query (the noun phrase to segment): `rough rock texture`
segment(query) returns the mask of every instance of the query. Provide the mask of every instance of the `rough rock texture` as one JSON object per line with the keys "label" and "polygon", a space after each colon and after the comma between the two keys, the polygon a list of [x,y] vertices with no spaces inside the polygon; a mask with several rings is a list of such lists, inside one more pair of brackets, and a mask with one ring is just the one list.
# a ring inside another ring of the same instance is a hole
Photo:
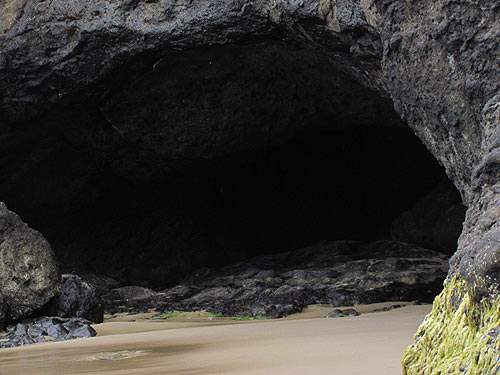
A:
{"label": "rough rock texture", "polygon": [[[243,140],[228,141],[224,134],[234,134],[223,125],[209,131],[217,135],[214,139],[202,137],[193,127],[159,126],[173,111],[164,109],[165,102],[175,108],[190,97],[173,102],[160,98],[153,119],[149,119],[150,110],[138,115],[138,121],[130,121],[122,115],[135,85],[141,87],[153,81],[149,72],[166,71],[174,57],[198,48],[199,56],[206,56],[204,67],[217,62],[202,52],[216,50],[214,46],[249,45],[256,41],[277,45],[285,38],[285,51],[292,40],[305,48],[324,53],[337,70],[380,95],[390,95],[396,109],[444,167],[468,207],[464,228],[450,266],[450,276],[457,276],[478,290],[478,295],[497,300],[500,281],[500,166],[500,114],[499,69],[500,7],[497,0],[431,0],[413,1],[377,0],[233,1],[159,2],[53,1],[3,0],[0,18],[0,87],[1,94],[0,123],[6,135],[20,130],[25,122],[44,113],[47,119],[56,111],[62,124],[79,118],[77,130],[63,125],[68,137],[83,143],[116,147],[123,140],[122,153],[140,163],[156,160],[158,165],[164,165],[174,158],[183,158],[199,151],[199,155],[214,155],[221,145],[224,152]],[[206,109],[214,105],[210,98],[202,95],[210,80],[197,87],[186,87],[186,92],[199,94]],[[105,103],[93,111],[82,110],[83,103]],[[228,97],[238,97],[239,93],[228,85]],[[117,162],[116,168],[126,170],[131,164]],[[294,92],[286,85],[282,93]],[[247,138],[249,133],[235,131]],[[467,373],[475,370],[468,365]],[[147,166],[140,171],[150,172]]]}
{"label": "rough rock texture", "polygon": [[[464,230],[458,245],[458,251],[451,264],[450,275],[457,274],[475,284],[481,284],[494,270],[500,244],[498,234],[498,157],[500,128],[499,124],[498,67],[499,6],[495,1],[478,2],[464,1],[426,1],[410,4],[392,3],[378,4],[383,16],[384,38],[388,40],[383,63],[391,94],[399,111],[442,164],[457,188],[461,191],[468,210]],[[390,49],[389,38],[398,38],[397,50]]]}
{"label": "rough rock texture", "polygon": [[36,231],[30,228],[14,213],[8,210],[5,204],[0,201],[0,294],[4,297],[4,302],[7,306],[7,312],[6,317],[7,321],[14,321],[29,315],[43,306],[55,295],[59,279],[58,269],[55,257],[47,241]]}
{"label": "rough rock texture", "polygon": [[458,238],[461,232],[465,214],[465,208],[461,202],[460,196],[449,180],[445,179],[432,191],[420,201],[410,210],[406,211],[397,218],[392,225],[391,232],[391,239],[398,241],[413,243],[423,247],[432,249],[447,253],[452,254],[456,251]]}
{"label": "rough rock texture", "polygon": [[30,344],[46,342],[61,341],[70,340],[80,338],[96,337],[96,331],[90,326],[91,322],[78,318],[67,319],[55,317],[41,317],[30,320],[26,320],[15,325],[7,327],[5,336],[0,336],[0,348],[8,348]]}
{"label": "rough rock texture", "polygon": [[66,274],[61,275],[61,286],[56,295],[49,303],[45,312],[47,315],[56,316],[64,318],[82,318],[90,321],[94,323],[103,323],[103,309],[101,301],[97,292],[96,288],[89,284],[80,277],[76,275]]}
{"label": "rough rock texture", "polygon": [[204,310],[229,316],[263,316],[276,318],[299,312],[308,305],[318,303],[340,306],[388,301],[411,300],[422,299],[430,302],[442,286],[448,266],[447,256],[412,245],[390,241],[381,241],[365,244],[353,241],[322,242],[323,243],[291,252],[258,257],[217,269],[201,269],[191,275],[180,284],[159,293],[139,287],[127,287],[115,289],[104,297],[106,312],[146,312],[150,309],[193,311]]}
{"label": "rough rock texture", "polygon": [[420,299],[431,301],[442,286],[448,267],[447,257],[443,254],[402,243],[387,241],[364,244],[352,241],[338,241],[323,243],[291,252],[259,257],[219,269],[205,269],[193,274],[178,286],[164,291],[167,303],[166,309],[191,311],[204,310],[225,315],[265,316],[275,318],[299,312],[308,305],[318,303],[340,306],[373,303],[385,301],[412,300]]}

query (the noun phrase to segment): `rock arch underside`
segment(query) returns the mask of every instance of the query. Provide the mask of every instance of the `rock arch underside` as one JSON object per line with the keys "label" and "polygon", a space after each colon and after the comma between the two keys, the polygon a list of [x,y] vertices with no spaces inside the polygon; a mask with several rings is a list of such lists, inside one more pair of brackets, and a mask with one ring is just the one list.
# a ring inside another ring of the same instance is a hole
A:
{"label": "rock arch underside", "polygon": [[[402,360],[405,374],[457,373],[492,374],[500,373],[500,296],[500,2],[491,0],[428,0],[416,1],[374,0],[289,1],[203,0],[52,1],[0,0],[0,199],[49,240],[63,268],[94,267],[103,253],[116,267],[105,265],[112,274],[127,268],[126,276],[136,282],[149,277],[150,286],[166,285],[197,267],[207,265],[212,257],[231,257],[230,246],[247,255],[246,245],[277,250],[285,237],[302,247],[348,222],[356,222],[347,214],[378,201],[395,218],[398,206],[412,206],[440,183],[443,168],[468,210],[459,239],[453,254],[444,288]],[[35,243],[37,249],[51,249],[46,241],[4,206],[0,207],[0,260],[10,262],[4,249],[15,249],[16,235]],[[290,218],[308,214],[299,208],[280,214],[289,204],[313,195],[338,211],[338,215],[312,212],[320,223],[304,228],[307,222]],[[308,181],[293,192],[273,183],[276,172],[292,162],[295,172],[281,178],[287,183],[310,178],[307,165],[318,165],[319,175],[335,170],[330,178]],[[356,225],[371,228],[365,234],[369,239],[389,230],[386,222],[377,227],[381,206],[374,205],[371,218],[365,210]],[[148,261],[136,250],[143,245],[157,253],[166,240],[174,250]],[[18,306],[10,312],[12,320],[22,315],[26,306]],[[43,286],[26,292],[50,298]],[[24,257],[27,270],[37,256],[27,252]],[[366,179],[352,169],[373,171]],[[273,234],[260,235],[266,226],[274,225]],[[420,140],[440,165],[420,149]],[[340,199],[326,193],[336,185]],[[351,204],[343,204],[342,194],[350,194]],[[238,210],[251,213],[238,222]],[[38,284],[46,268],[29,283]],[[384,161],[392,167],[376,169]],[[326,189],[305,189],[316,184]],[[397,191],[410,191],[411,199]],[[142,267],[127,269],[132,263]],[[340,235],[351,236],[347,229]]]}

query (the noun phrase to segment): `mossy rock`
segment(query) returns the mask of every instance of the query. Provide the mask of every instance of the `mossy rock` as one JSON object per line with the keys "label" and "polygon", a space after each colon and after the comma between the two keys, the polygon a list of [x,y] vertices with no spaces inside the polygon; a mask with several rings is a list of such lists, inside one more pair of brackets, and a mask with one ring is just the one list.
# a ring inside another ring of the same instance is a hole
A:
{"label": "mossy rock", "polygon": [[500,301],[493,299],[480,299],[476,298],[474,291],[468,288],[465,282],[456,278],[445,281],[444,290],[435,299],[432,312],[428,314],[416,333],[414,344],[406,350],[402,362],[404,375],[439,375],[450,374],[473,375],[492,375],[500,372]]}

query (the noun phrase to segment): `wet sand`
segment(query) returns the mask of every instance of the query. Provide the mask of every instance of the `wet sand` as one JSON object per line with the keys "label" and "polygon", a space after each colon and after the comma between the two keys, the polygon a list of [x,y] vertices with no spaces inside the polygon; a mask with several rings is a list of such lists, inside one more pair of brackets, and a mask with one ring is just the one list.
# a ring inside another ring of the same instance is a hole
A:
{"label": "wet sand", "polygon": [[[400,358],[405,348],[410,344],[417,327],[432,307],[427,305],[405,307],[387,312],[364,314],[360,316],[330,319],[321,318],[330,307],[312,306],[303,313],[287,319],[277,320],[240,322],[224,320],[208,321],[171,321],[163,322],[140,320],[135,322],[113,321],[95,326],[99,337],[66,342],[41,344],[0,351],[0,375],[20,374],[27,375],[93,374],[114,375],[142,374],[147,375],[249,374],[256,375],[332,374],[345,375],[392,375],[401,374]],[[355,307],[361,311],[368,311],[362,307]]]}

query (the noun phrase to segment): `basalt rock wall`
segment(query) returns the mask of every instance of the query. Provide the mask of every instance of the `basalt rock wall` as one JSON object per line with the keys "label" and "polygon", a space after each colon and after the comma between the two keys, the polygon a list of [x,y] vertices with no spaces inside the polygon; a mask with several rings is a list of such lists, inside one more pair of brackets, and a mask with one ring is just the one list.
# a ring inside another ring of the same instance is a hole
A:
{"label": "basalt rock wall", "polygon": [[[476,296],[496,301],[500,276],[498,260],[500,252],[500,115],[499,68],[500,6],[497,1],[449,0],[408,2],[388,0],[278,1],[152,1],[86,2],[3,0],[0,18],[0,142],[10,145],[14,134],[60,134],[72,143],[91,148],[100,160],[112,159],[111,167],[121,175],[150,176],[196,160],[228,155],[250,143],[254,146],[282,142],[300,126],[290,126],[290,119],[298,119],[297,124],[319,112],[337,116],[353,113],[347,124],[362,122],[364,108],[378,108],[381,114],[390,97],[395,109],[446,170],[468,209],[457,251],[451,261],[450,278],[464,280],[453,284],[460,288],[474,288]],[[317,87],[302,97],[289,85],[267,85],[270,79],[284,74]],[[244,79],[246,69],[239,69],[228,56],[244,56],[257,73]],[[269,104],[245,111],[251,90]],[[212,67],[221,65],[232,66],[227,76]],[[267,69],[274,63],[288,68]],[[289,109],[278,113],[271,111],[276,107]],[[274,107],[272,103],[280,98],[285,102]],[[196,74],[200,77],[190,84],[188,79]],[[49,141],[43,150],[50,153]],[[243,80],[235,84],[231,77]],[[307,64],[315,59],[321,63]]]}

